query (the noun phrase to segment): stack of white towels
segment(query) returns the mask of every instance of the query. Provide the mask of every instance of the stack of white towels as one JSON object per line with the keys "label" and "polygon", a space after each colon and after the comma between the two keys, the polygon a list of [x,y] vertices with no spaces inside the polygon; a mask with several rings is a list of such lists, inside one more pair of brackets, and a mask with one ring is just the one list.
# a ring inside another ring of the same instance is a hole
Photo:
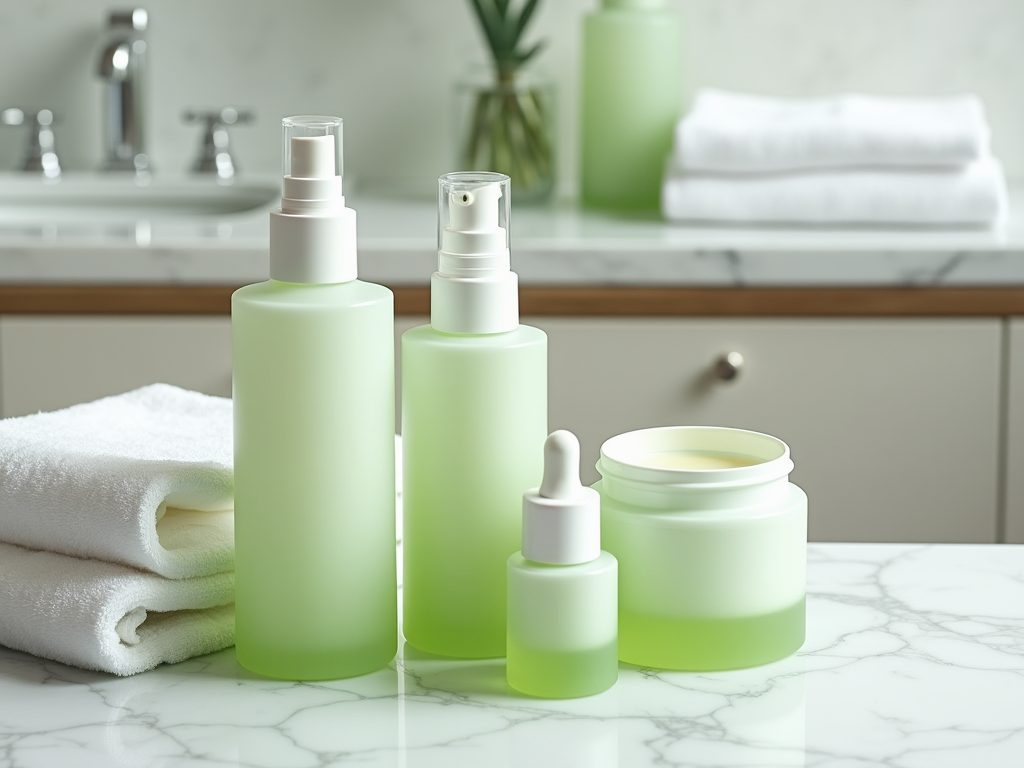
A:
{"label": "stack of white towels", "polygon": [[234,640],[232,416],[231,401],[160,384],[60,411],[0,421],[0,644],[64,663],[126,676],[229,646]]}
{"label": "stack of white towels", "polygon": [[697,93],[691,110],[678,125],[662,191],[662,213],[667,220],[751,223],[958,225],[984,226],[998,222],[1006,209],[1006,185],[1002,169],[988,148],[990,133],[981,102],[974,96],[927,99],[906,99],[852,95],[815,99],[778,99],[708,89]]}

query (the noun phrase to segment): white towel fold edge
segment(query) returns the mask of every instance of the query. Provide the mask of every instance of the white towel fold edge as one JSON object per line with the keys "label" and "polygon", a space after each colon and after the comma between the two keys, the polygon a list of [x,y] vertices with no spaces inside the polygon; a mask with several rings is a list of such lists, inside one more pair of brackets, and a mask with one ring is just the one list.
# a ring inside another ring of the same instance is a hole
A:
{"label": "white towel fold edge", "polygon": [[[941,97],[897,97],[850,93],[808,98],[773,97],[704,87],[696,92],[690,109],[679,121],[674,130],[673,159],[684,170],[707,172],[781,172],[823,168],[838,168],[870,164],[892,167],[955,166],[977,161],[990,152],[991,133],[982,101],[973,93]],[[854,112],[845,121],[832,126],[814,125],[825,113],[845,108]],[[765,118],[778,111],[789,111],[791,119],[773,122]],[[958,125],[947,125],[954,117]]]}
{"label": "white towel fold edge", "polygon": [[234,574],[229,572],[181,580],[168,579],[113,563],[79,558],[0,543],[0,644],[74,666],[125,676],[225,648],[234,643]]}
{"label": "white towel fold edge", "polygon": [[1001,164],[989,155],[973,163],[954,170],[864,168],[764,174],[682,173],[670,163],[662,186],[661,211],[666,220],[744,223],[948,225],[953,226],[998,226],[1005,218],[1008,205],[1006,183]]}

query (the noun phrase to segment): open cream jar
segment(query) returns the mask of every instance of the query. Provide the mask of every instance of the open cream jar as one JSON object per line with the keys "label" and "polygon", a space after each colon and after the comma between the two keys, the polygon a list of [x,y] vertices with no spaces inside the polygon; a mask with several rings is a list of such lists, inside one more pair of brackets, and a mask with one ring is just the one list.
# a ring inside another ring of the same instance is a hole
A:
{"label": "open cream jar", "polygon": [[594,485],[602,499],[602,547],[619,560],[619,660],[643,666],[685,670],[718,670],[753,666],[777,660],[795,652],[804,642],[805,624],[807,498],[802,490],[787,480],[793,466],[786,443],[768,435],[744,430],[718,427],[666,427],[627,432],[605,441],[597,467],[603,479]]}

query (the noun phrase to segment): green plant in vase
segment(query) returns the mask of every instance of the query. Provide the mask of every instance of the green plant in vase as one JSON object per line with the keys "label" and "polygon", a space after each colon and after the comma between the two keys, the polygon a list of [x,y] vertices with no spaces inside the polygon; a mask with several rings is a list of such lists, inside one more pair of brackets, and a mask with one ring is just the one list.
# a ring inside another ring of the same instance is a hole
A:
{"label": "green plant in vase", "polygon": [[522,36],[538,5],[539,0],[527,0],[514,4],[512,0],[470,0],[492,55],[493,69],[483,83],[468,87],[468,105],[464,105],[462,118],[466,127],[459,149],[459,161],[464,170],[488,170],[508,175],[518,201],[543,199],[551,192],[554,180],[551,122],[553,108],[551,83],[536,82],[522,68],[543,48],[543,41],[526,48],[519,47]]}

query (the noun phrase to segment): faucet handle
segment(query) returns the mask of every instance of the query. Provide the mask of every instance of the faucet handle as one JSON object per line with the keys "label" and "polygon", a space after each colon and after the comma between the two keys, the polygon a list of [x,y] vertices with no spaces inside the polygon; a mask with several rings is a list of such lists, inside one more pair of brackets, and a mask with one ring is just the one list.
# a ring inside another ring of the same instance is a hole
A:
{"label": "faucet handle", "polygon": [[140,32],[145,31],[148,25],[148,13],[145,9],[139,8],[128,10],[118,10],[110,12],[108,19],[108,28],[125,27],[130,27]]}
{"label": "faucet handle", "polygon": [[[52,127],[56,121],[54,113],[48,109],[40,109],[35,112],[30,133],[27,153],[18,170],[29,172],[41,172],[46,178],[55,180],[60,177],[61,171],[59,160],[55,150],[54,134]],[[26,114],[22,109],[10,108],[0,112],[0,123],[7,125],[20,125],[26,122]]]}
{"label": "faucet handle", "polygon": [[189,110],[184,113],[183,118],[186,122],[197,122],[204,121],[208,124],[212,123],[220,123],[224,125],[230,125],[238,123],[248,123],[254,121],[254,114],[248,110],[240,112],[232,107],[226,107],[219,110],[209,110],[203,111]]}
{"label": "faucet handle", "polygon": [[234,178],[236,171],[233,158],[229,149],[230,139],[227,128],[231,125],[251,123],[255,118],[251,111],[239,111],[232,107],[226,107],[220,110],[206,111],[189,110],[184,113],[183,118],[187,123],[202,122],[205,126],[199,155],[192,167],[193,172],[205,174],[215,174],[220,181],[229,181]]}

